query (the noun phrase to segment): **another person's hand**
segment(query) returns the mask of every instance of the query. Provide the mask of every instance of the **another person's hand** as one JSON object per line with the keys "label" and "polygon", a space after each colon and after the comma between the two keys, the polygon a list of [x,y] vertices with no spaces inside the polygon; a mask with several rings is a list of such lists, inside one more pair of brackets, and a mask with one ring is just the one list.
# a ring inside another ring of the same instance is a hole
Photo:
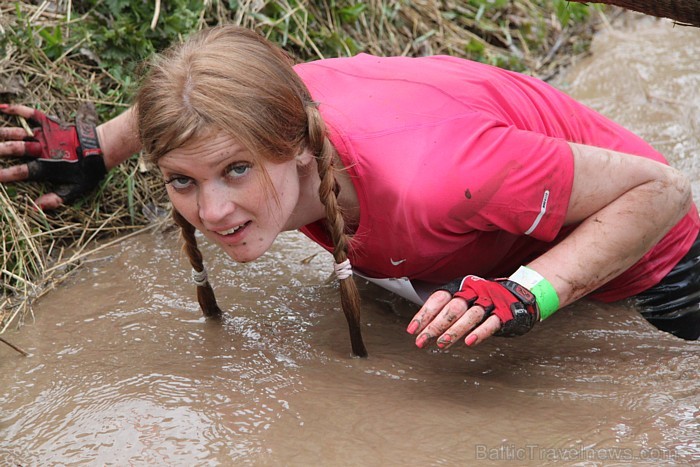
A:
{"label": "another person's hand", "polygon": [[70,203],[95,189],[107,172],[94,125],[78,121],[75,125],[67,125],[56,120],[35,109],[20,105],[0,104],[0,112],[26,118],[34,127],[31,135],[22,127],[0,128],[0,157],[10,156],[34,158],[30,162],[0,170],[0,183],[19,181],[32,181],[49,182],[56,186],[55,192],[42,195],[35,202],[42,209],[54,209],[64,203]]}
{"label": "another person's hand", "polygon": [[466,336],[465,341],[466,345],[471,346],[486,339],[492,335],[515,336],[524,334],[530,330],[539,319],[539,312],[534,295],[529,290],[515,282],[507,279],[488,280],[475,276],[468,276],[450,283],[433,293],[414,317],[407,330],[411,334],[418,334],[416,345],[422,348],[437,338],[437,347],[445,349]]}

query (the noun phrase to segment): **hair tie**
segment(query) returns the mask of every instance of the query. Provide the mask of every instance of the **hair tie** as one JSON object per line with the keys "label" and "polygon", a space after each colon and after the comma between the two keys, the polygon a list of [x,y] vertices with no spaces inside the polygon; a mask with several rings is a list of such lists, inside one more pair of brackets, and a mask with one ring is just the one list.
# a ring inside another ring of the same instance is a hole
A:
{"label": "hair tie", "polygon": [[336,276],[338,280],[343,280],[348,278],[353,275],[352,267],[348,258],[346,260],[340,263],[334,263],[334,268]]}
{"label": "hair tie", "polygon": [[202,287],[208,284],[208,277],[206,269],[204,269],[200,272],[195,270],[196,269],[192,269],[192,279],[195,284]]}

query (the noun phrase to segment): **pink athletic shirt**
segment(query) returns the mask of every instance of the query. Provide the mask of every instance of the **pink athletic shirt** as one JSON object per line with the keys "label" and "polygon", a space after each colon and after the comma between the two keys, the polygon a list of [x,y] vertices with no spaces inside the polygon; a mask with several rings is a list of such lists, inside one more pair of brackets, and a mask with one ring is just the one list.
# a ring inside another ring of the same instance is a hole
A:
{"label": "pink athletic shirt", "polygon": [[[362,54],[355,57],[321,60],[294,67],[309,89],[329,129],[331,139],[354,184],[360,204],[360,220],[349,256],[353,267],[368,276],[377,278],[402,277],[439,284],[469,274],[485,277],[504,277],[548,250],[575,227],[563,225],[571,193],[574,172],[573,157],[567,141],[602,147],[666,162],[662,156],[640,138],[540,80],[480,63],[444,56],[417,58],[397,57],[383,58]],[[693,208],[662,240],[637,263],[591,296],[609,302],[634,295],[658,283],[688,251],[700,228],[697,209]],[[302,227],[302,232],[328,250],[333,248],[322,221]]]}

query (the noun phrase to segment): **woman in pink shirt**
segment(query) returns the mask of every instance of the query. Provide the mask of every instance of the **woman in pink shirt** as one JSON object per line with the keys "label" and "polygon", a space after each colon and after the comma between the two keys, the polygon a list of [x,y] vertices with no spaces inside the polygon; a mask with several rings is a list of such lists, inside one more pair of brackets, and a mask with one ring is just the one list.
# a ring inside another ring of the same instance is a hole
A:
{"label": "woman in pink shirt", "polygon": [[30,179],[56,182],[60,189],[36,200],[45,209],[55,208],[95,186],[106,171],[142,148],[160,169],[187,247],[202,308],[208,317],[220,314],[194,237],[198,229],[236,261],[251,262],[266,252],[281,231],[299,229],[333,254],[354,354],[367,355],[361,338],[359,300],[352,271],[423,305],[407,328],[421,348],[433,343],[444,349],[461,340],[473,346],[493,335],[518,336],[562,307],[584,296],[610,301],[637,296],[643,315],[658,327],[690,340],[700,335],[700,223],[688,180],[638,137],[537,79],[454,57],[384,58],[365,55],[293,65],[283,52],[251,31],[229,25],[203,31],[154,59],[132,109],[95,129],[87,125],[65,128],[27,107],[3,105],[1,111],[34,119],[41,127],[31,142],[20,129],[1,129],[0,155],[36,156],[35,161],[0,171],[0,182]]}

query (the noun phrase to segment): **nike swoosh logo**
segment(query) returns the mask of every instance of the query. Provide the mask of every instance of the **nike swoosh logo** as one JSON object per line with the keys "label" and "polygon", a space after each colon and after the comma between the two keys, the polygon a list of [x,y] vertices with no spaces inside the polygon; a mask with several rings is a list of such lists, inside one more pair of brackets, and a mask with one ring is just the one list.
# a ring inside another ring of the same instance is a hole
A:
{"label": "nike swoosh logo", "polygon": [[401,264],[407,260],[405,259],[400,259],[402,260],[394,261],[391,257],[390,259],[390,263],[391,261],[392,265],[397,266]]}

